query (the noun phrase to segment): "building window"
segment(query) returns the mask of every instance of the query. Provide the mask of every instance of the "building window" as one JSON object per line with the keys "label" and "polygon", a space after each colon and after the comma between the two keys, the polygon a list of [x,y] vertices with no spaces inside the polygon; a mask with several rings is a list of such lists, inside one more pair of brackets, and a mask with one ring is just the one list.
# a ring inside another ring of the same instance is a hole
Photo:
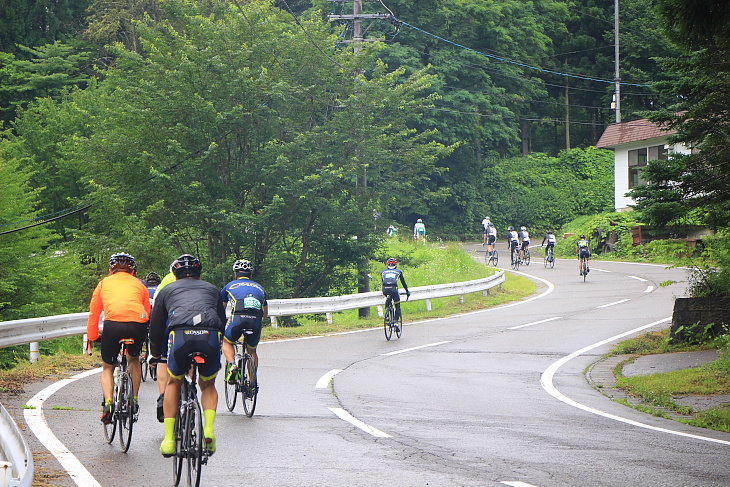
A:
{"label": "building window", "polygon": [[636,186],[646,184],[646,181],[640,176],[640,168],[645,167],[649,161],[656,160],[667,160],[668,152],[668,148],[664,145],[658,145],[628,151],[629,190]]}

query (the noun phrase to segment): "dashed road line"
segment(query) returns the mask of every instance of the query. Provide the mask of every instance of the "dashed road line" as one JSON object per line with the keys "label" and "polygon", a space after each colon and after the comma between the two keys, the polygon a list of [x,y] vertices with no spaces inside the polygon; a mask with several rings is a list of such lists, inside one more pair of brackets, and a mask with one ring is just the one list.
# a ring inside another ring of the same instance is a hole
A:
{"label": "dashed road line", "polygon": [[553,317],[551,318],[550,318],[534,322],[517,326],[506,328],[509,330],[514,330],[522,328],[536,325],[541,324],[552,321],[562,319],[562,317]]}
{"label": "dashed road line", "polygon": [[391,438],[392,436],[377,429],[357,419],[341,408],[329,408],[332,412],[345,421],[373,436],[381,438]]}
{"label": "dashed road line", "polygon": [[420,349],[436,346],[448,343],[451,343],[451,341],[443,341],[441,342],[433,343],[410,348],[406,349],[399,350],[387,353],[381,354],[381,356],[390,356],[408,352]]}
{"label": "dashed road line", "polygon": [[626,298],[628,299],[625,299],[614,302],[599,306],[596,307],[596,309],[606,308],[612,306],[620,304],[627,302],[631,300],[631,299]]}
{"label": "dashed road line", "polygon": [[327,388],[335,375],[342,371],[342,369],[333,369],[319,379],[314,388],[322,389]]}

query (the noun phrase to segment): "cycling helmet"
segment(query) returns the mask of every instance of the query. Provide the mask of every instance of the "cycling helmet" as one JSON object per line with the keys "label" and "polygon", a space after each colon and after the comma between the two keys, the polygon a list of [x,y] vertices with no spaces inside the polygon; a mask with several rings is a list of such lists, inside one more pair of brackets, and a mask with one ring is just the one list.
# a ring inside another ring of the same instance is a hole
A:
{"label": "cycling helmet", "polygon": [[580,239],[584,239],[587,237],[583,234],[581,234],[580,237]]}
{"label": "cycling helmet", "polygon": [[146,276],[145,280],[148,286],[156,286],[160,284],[161,280],[160,275],[153,271]]}
{"label": "cycling helmet", "polygon": [[251,262],[247,260],[236,260],[233,265],[233,268],[234,272],[245,271],[252,272],[253,267]]}
{"label": "cycling helmet", "polygon": [[549,234],[553,234],[553,231],[552,230],[548,230],[547,233]]}
{"label": "cycling helmet", "polygon": [[390,267],[394,268],[397,266],[398,262],[396,259],[392,258],[388,258],[386,262],[387,267],[392,268]]}
{"label": "cycling helmet", "polygon": [[174,275],[178,279],[185,277],[200,277],[202,270],[202,263],[195,257],[188,254],[183,254],[174,261],[172,266]]}
{"label": "cycling helmet", "polygon": [[418,218],[420,219],[417,219],[417,223],[422,223],[422,219]]}
{"label": "cycling helmet", "polygon": [[508,229],[508,231],[512,231],[515,229],[511,226],[509,226]]}
{"label": "cycling helmet", "polygon": [[520,229],[522,231],[526,231],[526,227],[525,226],[521,226]]}
{"label": "cycling helmet", "polygon": [[134,257],[128,254],[124,253],[116,253],[111,256],[109,262],[109,266],[112,273],[115,273],[120,270],[125,272],[132,273],[136,272],[136,265]]}

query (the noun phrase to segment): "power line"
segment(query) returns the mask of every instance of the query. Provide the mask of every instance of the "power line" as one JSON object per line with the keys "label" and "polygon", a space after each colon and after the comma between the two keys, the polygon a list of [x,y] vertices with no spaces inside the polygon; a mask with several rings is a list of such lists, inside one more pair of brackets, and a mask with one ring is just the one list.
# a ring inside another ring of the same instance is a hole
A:
{"label": "power line", "polygon": [[37,226],[49,223],[60,219],[73,214],[78,213],[87,209],[93,205],[89,204],[80,208],[78,208],[68,213],[49,219],[29,225],[19,228],[3,232],[0,232],[0,235],[8,234],[23,230]]}

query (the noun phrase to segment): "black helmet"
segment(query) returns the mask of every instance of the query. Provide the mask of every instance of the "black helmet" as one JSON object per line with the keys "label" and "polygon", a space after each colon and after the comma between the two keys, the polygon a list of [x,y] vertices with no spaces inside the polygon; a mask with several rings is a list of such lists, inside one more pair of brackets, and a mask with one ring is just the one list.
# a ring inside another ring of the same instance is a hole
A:
{"label": "black helmet", "polygon": [[145,280],[148,286],[155,286],[160,284],[161,280],[160,275],[153,271],[146,276]]}
{"label": "black helmet", "polygon": [[134,257],[128,254],[124,253],[116,253],[111,256],[109,262],[109,266],[112,273],[115,273],[121,270],[122,271],[130,273],[134,273],[136,270],[136,265]]}
{"label": "black helmet", "polygon": [[172,271],[177,279],[185,277],[200,277],[202,270],[202,263],[195,257],[188,254],[183,254],[174,261],[172,265]]}
{"label": "black helmet", "polygon": [[584,239],[587,237],[583,234],[581,234],[580,237],[580,239]]}
{"label": "black helmet", "polygon": [[553,234],[553,230],[548,230],[547,233],[549,234]]}
{"label": "black helmet", "polygon": [[397,267],[398,261],[394,258],[388,258],[386,262],[387,267],[393,267],[393,268]]}

